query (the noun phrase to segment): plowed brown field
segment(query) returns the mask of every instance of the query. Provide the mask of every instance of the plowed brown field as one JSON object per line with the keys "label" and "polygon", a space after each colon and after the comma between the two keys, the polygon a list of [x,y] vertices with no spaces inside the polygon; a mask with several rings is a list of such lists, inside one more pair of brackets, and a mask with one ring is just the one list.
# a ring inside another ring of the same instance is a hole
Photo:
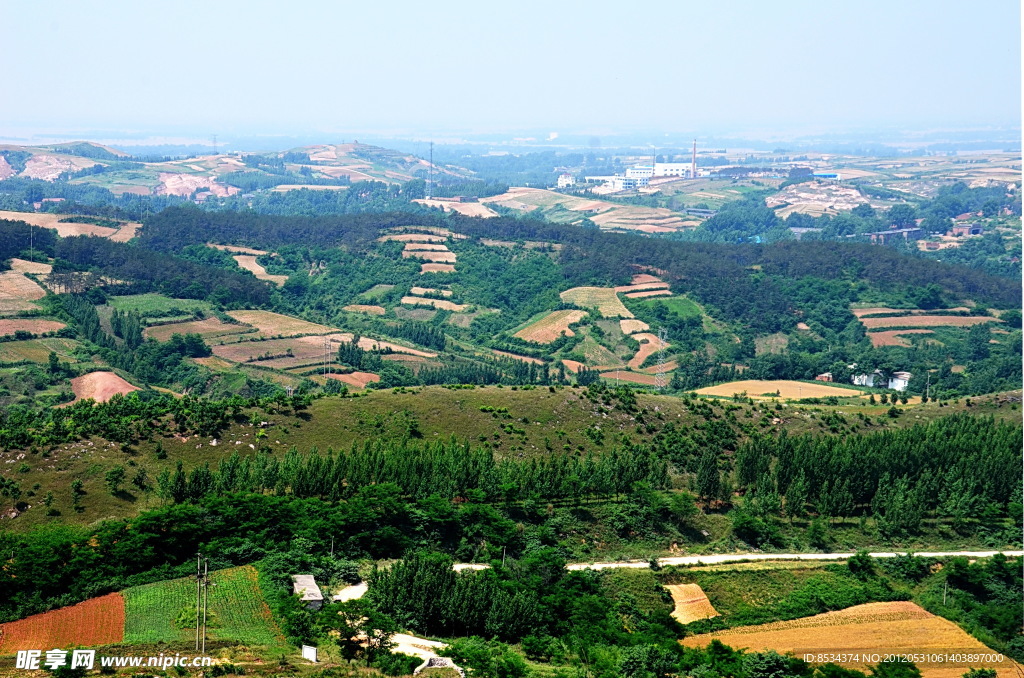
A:
{"label": "plowed brown field", "polygon": [[125,380],[113,372],[92,372],[71,380],[72,388],[77,400],[92,399],[98,402],[107,402],[114,394],[126,394],[140,389]]}
{"label": "plowed brown field", "polygon": [[586,311],[566,309],[552,312],[517,332],[514,336],[534,343],[550,343],[560,337],[564,331],[565,336],[574,336],[574,332],[569,328],[570,324],[577,322],[587,315]]}
{"label": "plowed brown field", "polygon": [[868,333],[867,335],[870,339],[873,347],[888,346],[911,346],[910,342],[901,338],[901,335],[916,334],[934,334],[933,330],[925,329],[908,329],[906,330],[894,330]]}
{"label": "plowed brown field", "polygon": [[347,374],[328,374],[329,377],[343,382],[356,388],[362,389],[366,388],[367,384],[380,381],[380,376],[374,373],[360,372],[354,372]]}
{"label": "plowed brown field", "polygon": [[890,317],[875,318],[871,317],[866,317],[859,319],[867,330],[879,328],[896,327],[937,327],[942,326],[965,327],[988,322],[999,322],[996,318],[985,316],[945,316],[913,315],[912,316]]}
{"label": "plowed brown field", "polygon": [[421,265],[421,274],[428,273],[450,273],[455,272],[455,266],[451,264],[435,263],[425,263]]}
{"label": "plowed brown field", "polygon": [[11,655],[20,650],[45,650],[78,646],[90,648],[122,642],[124,638],[125,614],[124,601],[120,593],[112,593],[104,596],[88,600],[73,606],[31,616],[21,620],[0,624],[0,655]]}
{"label": "plowed brown field", "polygon": [[18,331],[26,331],[36,334],[42,334],[50,332],[54,332],[67,326],[63,323],[50,320],[22,319],[0,319],[0,336],[12,335]]}
{"label": "plowed brown field", "polygon": [[634,318],[633,314],[626,308],[618,298],[614,288],[582,287],[576,287],[563,292],[559,295],[564,302],[574,304],[581,307],[597,307],[603,317]]}

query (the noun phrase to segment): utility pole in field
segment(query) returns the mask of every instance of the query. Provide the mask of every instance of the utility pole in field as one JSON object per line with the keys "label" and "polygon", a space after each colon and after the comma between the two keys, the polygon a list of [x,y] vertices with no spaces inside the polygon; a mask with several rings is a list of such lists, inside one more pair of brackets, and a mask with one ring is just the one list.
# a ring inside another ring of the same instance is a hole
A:
{"label": "utility pole in field", "polygon": [[195,648],[197,652],[200,647],[200,609],[202,586],[201,554],[197,552],[197,591],[196,606],[197,610],[196,623]]}

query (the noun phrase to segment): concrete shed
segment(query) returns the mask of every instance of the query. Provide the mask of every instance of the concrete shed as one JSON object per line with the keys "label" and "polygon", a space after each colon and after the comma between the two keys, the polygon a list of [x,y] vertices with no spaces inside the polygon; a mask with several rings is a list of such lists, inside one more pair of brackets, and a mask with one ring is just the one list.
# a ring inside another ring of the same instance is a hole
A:
{"label": "concrete shed", "polygon": [[321,591],[312,575],[292,575],[293,587],[294,594],[300,597],[300,598],[308,609],[315,610],[322,608],[324,598]]}

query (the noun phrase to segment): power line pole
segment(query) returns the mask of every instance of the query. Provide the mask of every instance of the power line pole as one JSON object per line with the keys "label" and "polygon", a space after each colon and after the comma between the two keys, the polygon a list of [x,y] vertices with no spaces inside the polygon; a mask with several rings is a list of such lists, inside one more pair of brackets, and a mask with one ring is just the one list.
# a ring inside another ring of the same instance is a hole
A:
{"label": "power line pole", "polygon": [[658,333],[659,347],[658,366],[656,378],[656,386],[659,391],[663,391],[667,384],[666,377],[666,359],[665,348],[667,345],[667,335],[664,327],[660,327]]}
{"label": "power line pole", "polygon": [[204,559],[203,590],[204,594],[203,599],[202,628],[202,645],[201,652],[205,655],[205,647],[207,620],[207,613],[209,589],[208,566],[208,559]]}
{"label": "power line pole", "polygon": [[217,141],[217,135],[213,133],[212,137],[213,149],[213,155],[217,155],[218,148]]}
{"label": "power line pole", "polygon": [[429,199],[432,197],[432,184],[433,162],[433,143],[431,140],[429,151],[428,182],[427,185],[426,198]]}
{"label": "power line pole", "polygon": [[200,611],[202,584],[201,554],[197,552],[197,592],[196,605],[197,609],[196,624],[195,649],[198,651],[200,647]]}

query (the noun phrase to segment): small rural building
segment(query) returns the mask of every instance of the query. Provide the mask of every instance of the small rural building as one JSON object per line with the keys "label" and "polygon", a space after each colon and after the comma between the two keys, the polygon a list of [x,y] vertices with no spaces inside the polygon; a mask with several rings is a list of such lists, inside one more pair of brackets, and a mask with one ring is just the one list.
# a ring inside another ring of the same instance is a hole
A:
{"label": "small rural building", "polygon": [[982,226],[976,222],[967,223],[957,224],[953,226],[951,233],[952,236],[975,236],[982,235],[984,231]]}
{"label": "small rural building", "polygon": [[906,390],[912,377],[911,373],[903,371],[897,371],[899,372],[894,372],[888,381],[888,388],[892,390],[901,391],[901,392]]}
{"label": "small rural building", "polygon": [[321,591],[312,575],[292,575],[293,587],[294,594],[300,597],[307,609],[313,610],[317,610],[322,607],[324,598]]}
{"label": "small rural building", "polygon": [[815,376],[815,381],[828,382],[833,382],[833,376],[831,372],[827,372],[825,373],[819,374]]}
{"label": "small rural building", "polygon": [[853,384],[859,386],[874,387],[887,381],[879,369],[874,371],[873,373],[854,374],[851,380]]}

